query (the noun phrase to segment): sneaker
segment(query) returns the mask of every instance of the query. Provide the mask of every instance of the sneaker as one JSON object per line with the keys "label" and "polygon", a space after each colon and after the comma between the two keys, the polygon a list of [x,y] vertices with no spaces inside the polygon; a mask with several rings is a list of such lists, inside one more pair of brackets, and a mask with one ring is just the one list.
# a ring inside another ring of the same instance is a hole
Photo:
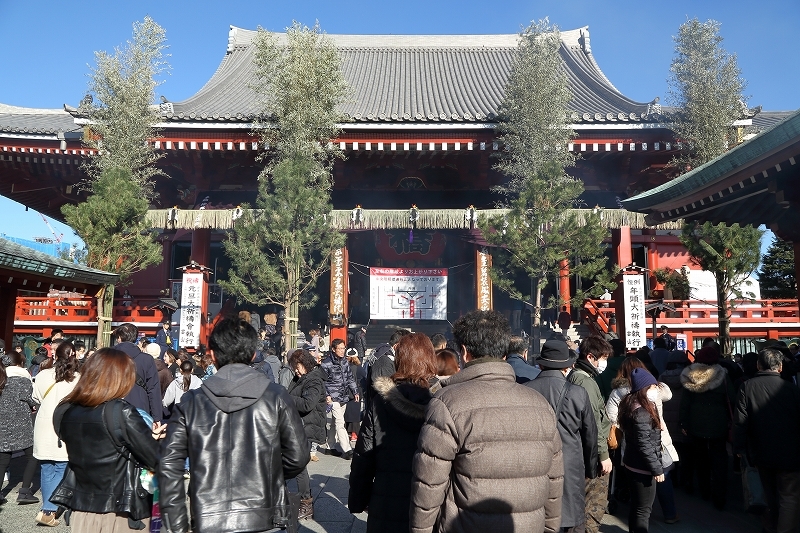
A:
{"label": "sneaker", "polygon": [[190,479],[190,472],[187,468],[184,473],[184,479]]}
{"label": "sneaker", "polygon": [[55,512],[51,512],[39,511],[36,517],[36,522],[41,525],[51,527],[56,527],[61,523],[57,520],[55,516]]}
{"label": "sneaker", "polygon": [[313,462],[318,462],[319,460],[318,456],[316,455],[311,455],[310,460]]}
{"label": "sneaker", "polygon": [[39,502],[39,498],[35,497],[30,488],[26,489],[21,487],[18,492],[17,504],[21,505],[26,504],[34,504]]}
{"label": "sneaker", "polygon": [[350,436],[350,440],[353,441],[357,441],[358,436],[357,435],[355,432],[352,432]]}
{"label": "sneaker", "polygon": [[666,519],[663,521],[667,524],[673,524],[678,522],[679,521],[679,517],[677,514],[676,516],[672,518]]}
{"label": "sneaker", "polygon": [[342,459],[347,460],[351,460],[353,456],[353,452],[354,451],[350,450],[341,455]]}

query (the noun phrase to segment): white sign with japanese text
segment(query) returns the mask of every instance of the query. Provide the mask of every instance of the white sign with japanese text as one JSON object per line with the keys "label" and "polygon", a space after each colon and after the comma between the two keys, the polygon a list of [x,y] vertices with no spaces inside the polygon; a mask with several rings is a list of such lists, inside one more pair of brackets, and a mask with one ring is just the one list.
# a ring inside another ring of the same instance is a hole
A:
{"label": "white sign with japanese text", "polygon": [[647,340],[646,331],[647,325],[645,307],[644,275],[623,275],[623,294],[625,314],[625,340],[626,348],[631,349],[637,349],[646,345]]}
{"label": "white sign with japanese text", "polygon": [[200,343],[200,337],[202,318],[202,300],[204,292],[204,286],[205,282],[202,273],[184,273],[182,278],[181,305],[181,318],[179,336],[179,345],[182,347],[197,347]]}
{"label": "white sign with japanese text", "polygon": [[370,319],[401,319],[447,320],[447,284],[448,270],[444,268],[384,268],[370,267]]}

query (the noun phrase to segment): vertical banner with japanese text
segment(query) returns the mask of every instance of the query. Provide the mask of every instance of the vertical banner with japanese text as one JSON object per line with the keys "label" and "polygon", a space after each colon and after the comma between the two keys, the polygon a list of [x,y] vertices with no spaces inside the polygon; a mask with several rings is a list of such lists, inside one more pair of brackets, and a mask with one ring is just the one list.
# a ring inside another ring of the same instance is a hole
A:
{"label": "vertical banner with japanese text", "polygon": [[477,309],[483,311],[489,311],[493,309],[491,270],[492,266],[492,256],[479,250],[476,250],[476,277],[475,275],[476,285]]}
{"label": "vertical banner with japanese text", "polygon": [[631,349],[637,349],[645,345],[647,340],[646,331],[647,326],[645,308],[644,279],[644,275],[623,275],[623,294],[625,310],[625,340],[626,348]]}
{"label": "vertical banner with japanese text", "polygon": [[344,325],[344,319],[347,314],[348,279],[347,275],[348,267],[348,257],[347,248],[342,247],[333,251],[331,255],[331,266],[330,275],[331,279],[330,288],[330,298],[329,311],[331,324],[340,326]]}
{"label": "vertical banner with japanese text", "polygon": [[370,267],[370,319],[400,319],[447,320],[447,284],[448,268],[384,268]]}
{"label": "vertical banner with japanese text", "polygon": [[200,339],[202,323],[202,300],[204,293],[204,288],[205,280],[202,272],[194,272],[196,273],[185,272],[182,278],[181,301],[181,318],[179,336],[179,345],[182,347],[197,347],[200,343]]}

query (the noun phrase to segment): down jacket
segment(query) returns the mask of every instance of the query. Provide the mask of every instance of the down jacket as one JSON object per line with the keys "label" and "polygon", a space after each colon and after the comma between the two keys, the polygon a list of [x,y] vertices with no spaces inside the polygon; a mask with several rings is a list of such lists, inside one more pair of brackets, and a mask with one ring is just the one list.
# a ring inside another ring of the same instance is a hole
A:
{"label": "down jacket", "polygon": [[359,393],[356,384],[355,379],[350,370],[349,362],[346,357],[338,357],[331,351],[322,361],[321,368],[325,376],[325,386],[327,395],[331,397],[332,401],[344,404],[348,402],[350,394],[355,395]]}
{"label": "down jacket", "polygon": [[25,449],[33,445],[33,426],[31,416],[32,408],[36,406],[32,396],[32,383],[30,377],[23,377],[28,372],[20,367],[7,367],[8,378],[4,388],[0,394],[0,452],[11,452]]}
{"label": "down jacket", "polygon": [[726,438],[731,421],[732,407],[735,398],[732,384],[727,377],[727,372],[721,365],[707,365],[699,363],[694,363],[684,369],[681,375],[681,382],[685,390],[681,399],[680,410],[680,424],[689,436],[701,438],[714,439]]}
{"label": "down jacket", "polygon": [[429,389],[406,383],[395,383],[391,378],[380,377],[375,380],[374,387],[377,393],[370,410],[363,419],[351,466],[348,506],[351,512],[358,513],[369,507],[367,532],[407,533],[409,529],[409,512],[413,455],[417,448],[417,441],[425,416],[425,410],[432,397]]}
{"label": "down jacket", "polygon": [[326,439],[326,401],[325,376],[321,368],[317,366],[311,371],[300,377],[295,379],[289,384],[288,391],[303,422],[306,437],[310,442],[324,443]]}
{"label": "down jacket", "polygon": [[619,421],[624,434],[625,448],[623,455],[623,464],[631,470],[650,473],[653,477],[663,474],[661,443],[661,432],[659,426],[653,427],[652,419],[647,411],[637,404],[631,417],[621,417]]}
{"label": "down jacket", "polygon": [[[660,381],[658,385],[659,398],[655,403],[659,417],[661,428],[661,443],[668,451],[673,461],[678,461],[679,457],[673,443],[672,438],[664,417],[664,402],[670,401],[673,397],[672,391],[668,385]],[[613,390],[606,405],[607,414],[611,423],[620,428],[618,417],[620,401],[629,394],[631,389],[629,380],[619,377],[612,381]]]}
{"label": "down jacket", "polygon": [[524,384],[542,394],[555,411],[560,400],[561,406],[558,418],[558,427],[561,438],[564,461],[564,487],[562,503],[562,528],[575,526],[585,522],[585,479],[597,477],[597,427],[588,394],[584,388],[568,383],[561,370],[542,370],[542,372],[533,380]]}
{"label": "down jacket", "polygon": [[503,361],[487,357],[470,361],[463,370],[452,376],[430,402],[418,442],[418,449],[414,457],[411,496],[411,533],[517,531],[556,532],[560,527],[564,469],[561,440],[553,411],[540,393],[516,383],[513,368]]}

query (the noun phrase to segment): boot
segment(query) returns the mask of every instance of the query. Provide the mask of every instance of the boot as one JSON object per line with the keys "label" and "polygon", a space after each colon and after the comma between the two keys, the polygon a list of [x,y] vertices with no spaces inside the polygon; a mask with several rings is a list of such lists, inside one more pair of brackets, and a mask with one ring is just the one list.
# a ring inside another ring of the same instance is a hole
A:
{"label": "boot", "polygon": [[17,503],[20,505],[27,504],[31,504],[38,503],[39,499],[33,495],[33,491],[29,488],[20,488],[18,492]]}
{"label": "boot", "polygon": [[313,519],[313,498],[309,497],[300,500],[299,514],[298,517],[299,520],[308,519]]}

